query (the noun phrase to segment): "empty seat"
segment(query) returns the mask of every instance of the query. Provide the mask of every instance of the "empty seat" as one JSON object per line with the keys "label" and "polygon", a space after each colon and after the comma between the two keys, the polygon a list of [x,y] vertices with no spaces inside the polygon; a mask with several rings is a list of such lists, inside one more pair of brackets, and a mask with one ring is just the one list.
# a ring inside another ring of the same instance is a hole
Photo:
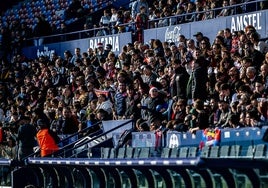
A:
{"label": "empty seat", "polygon": [[188,152],[189,148],[187,147],[181,147],[179,150],[179,158],[187,158],[188,156]]}
{"label": "empty seat", "polygon": [[188,152],[188,156],[186,157],[197,157],[198,151],[198,147],[190,147]]}
{"label": "empty seat", "polygon": [[211,146],[209,157],[212,158],[218,158],[219,156],[219,146],[213,146],[212,148]]}
{"label": "empty seat", "polygon": [[141,147],[143,148],[135,148],[133,156],[133,158],[149,158],[150,154],[150,148],[146,147]]}
{"label": "empty seat", "polygon": [[264,144],[259,144],[256,146],[255,155],[254,153],[254,158],[264,158],[266,155],[266,145]]}
{"label": "empty seat", "polygon": [[233,145],[232,147],[231,145],[230,154],[229,156],[232,157],[236,157],[240,156],[241,150],[241,146],[239,145]]}
{"label": "empty seat", "polygon": [[127,146],[125,153],[125,158],[129,158],[127,159],[133,158],[134,149],[136,148],[128,147]]}
{"label": "empty seat", "polygon": [[118,148],[117,154],[116,158],[121,159],[125,158],[125,154],[126,150],[123,146],[122,148]]}
{"label": "empty seat", "polygon": [[170,156],[170,150],[171,152],[170,148],[163,148],[161,152],[161,158],[169,158]]}
{"label": "empty seat", "polygon": [[177,158],[178,156],[178,148],[171,148],[170,154],[170,158]]}
{"label": "empty seat", "polygon": [[240,156],[248,158],[253,158],[254,156],[255,146],[251,145],[247,147],[247,150],[245,155],[241,154],[243,155]]}
{"label": "empty seat", "polygon": [[101,158],[106,159],[107,159],[111,156],[110,155],[111,148],[101,148]]}
{"label": "empty seat", "polygon": [[220,148],[220,157],[221,157],[225,158],[223,157],[229,157],[230,151],[230,146],[226,145],[222,146]]}
{"label": "empty seat", "polygon": [[200,157],[204,158],[208,158],[210,154],[210,151],[211,147],[209,146],[204,146],[201,151]]}

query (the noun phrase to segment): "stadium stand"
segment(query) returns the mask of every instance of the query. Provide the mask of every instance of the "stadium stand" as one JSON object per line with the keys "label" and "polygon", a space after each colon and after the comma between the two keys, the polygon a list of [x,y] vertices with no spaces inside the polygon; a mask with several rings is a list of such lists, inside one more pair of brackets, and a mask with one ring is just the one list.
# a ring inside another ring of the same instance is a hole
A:
{"label": "stadium stand", "polygon": [[[1,156],[8,159],[0,159],[1,174],[1,184],[16,187],[28,186],[77,187],[194,187],[266,187],[268,174],[266,169],[267,151],[267,72],[268,54],[265,50],[265,42],[259,43],[260,36],[264,36],[261,27],[249,25],[239,31],[232,31],[228,28],[223,28],[223,36],[217,35],[208,51],[202,51],[202,43],[210,43],[204,32],[196,31],[198,22],[205,25],[207,20],[194,18],[189,22],[184,21],[174,22],[174,18],[196,16],[197,12],[169,17],[174,11],[163,1],[153,3],[157,8],[163,6],[164,18],[153,18],[150,22],[162,22],[155,28],[140,27],[143,23],[129,32],[118,32],[123,24],[119,23],[117,33],[111,36],[71,37],[67,34],[57,35],[58,39],[69,38],[56,44],[62,48],[64,41],[75,53],[64,49],[64,58],[57,50],[50,52],[49,47],[58,41],[51,39],[36,46],[29,43],[22,47],[13,44],[9,50],[7,44],[2,45],[3,56],[1,64],[0,100],[1,114],[0,138]],[[23,2],[2,17],[2,23],[11,21],[11,31],[19,25],[19,19],[33,25],[37,12],[41,12],[49,23],[59,24],[64,20],[67,24],[78,23],[81,11],[76,12],[76,18],[66,18],[53,16],[54,10],[65,9],[77,1],[62,1],[60,5],[56,0]],[[40,140],[32,142],[34,135],[28,135],[25,127],[38,128],[38,119],[42,119],[47,124],[45,128],[56,133],[54,139],[61,149],[45,157],[40,157]],[[163,29],[168,32],[173,27],[179,30],[186,26],[191,28],[190,38],[183,42],[183,36],[171,31],[166,37],[175,36],[177,41],[161,41],[155,37],[146,44],[144,35],[146,30],[152,34]],[[237,5],[233,5],[229,8],[243,8],[237,17],[252,15],[259,16],[263,14],[267,17],[264,6],[257,1]],[[82,7],[87,10],[97,5],[98,1],[82,1]],[[200,90],[195,84],[202,80],[207,80],[205,89],[210,93]],[[101,11],[111,3],[103,2],[93,11]],[[231,52],[233,42],[239,33],[239,46],[234,47],[235,51]],[[26,48],[34,57],[28,58],[21,53]],[[213,12],[222,15],[221,11],[228,8],[216,7]],[[185,73],[185,87],[177,88],[183,84],[179,77]],[[213,24],[224,18],[214,16],[211,20]],[[202,92],[206,93],[204,101],[197,97]],[[240,73],[238,81],[232,78],[234,73]],[[128,34],[132,37],[128,44],[124,37]],[[90,49],[88,45],[93,39],[95,46]],[[119,38],[123,38],[124,44],[119,47]],[[225,22],[233,18],[231,14],[226,16]],[[115,46],[120,53],[114,54]],[[86,49],[81,48],[86,40]],[[158,24],[148,24],[153,27]],[[192,20],[197,23],[191,25]],[[35,50],[39,54],[36,58]],[[35,153],[32,146],[36,146]],[[254,36],[258,39],[256,44]]]}

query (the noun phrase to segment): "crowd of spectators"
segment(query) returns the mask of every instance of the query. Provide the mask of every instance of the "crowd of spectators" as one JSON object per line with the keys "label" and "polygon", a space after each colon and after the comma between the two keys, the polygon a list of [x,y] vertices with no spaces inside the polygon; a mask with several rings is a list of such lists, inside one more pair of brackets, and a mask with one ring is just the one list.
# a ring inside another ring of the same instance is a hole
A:
{"label": "crowd of spectators", "polygon": [[1,151],[10,156],[14,156],[10,150],[19,143],[19,156],[22,158],[33,152],[32,147],[34,143],[32,138],[35,134],[33,127],[44,127],[59,135],[67,136],[74,133],[99,121],[106,120],[133,119],[136,123],[136,131],[153,131],[161,134],[167,131],[189,131],[193,133],[198,130],[217,127],[221,129],[226,128],[257,127],[267,125],[268,117],[267,105],[268,79],[268,44],[260,40],[259,35],[253,26],[249,25],[243,30],[231,33],[229,27],[218,32],[214,41],[209,41],[204,33],[198,32],[191,39],[186,39],[183,35],[179,35],[178,44],[152,39],[148,45],[138,41],[124,45],[119,56],[114,55],[111,44],[104,45],[100,42],[96,49],[88,48],[87,52],[82,52],[78,46],[73,52],[65,51],[63,58],[55,53],[50,57],[42,56],[36,59],[29,59],[22,54],[15,54],[10,61],[2,59],[0,67],[0,119],[1,123],[0,142],[5,145]]}
{"label": "crowd of spectators", "polygon": [[0,85],[0,93],[2,138],[1,142],[15,147],[17,138],[27,138],[27,134],[21,137],[20,132],[21,124],[26,122],[37,127],[36,121],[40,119],[52,130],[59,135],[70,135],[99,121],[106,120],[131,119],[137,122],[136,131],[155,131],[165,132],[171,130],[194,132],[208,127],[228,128],[257,127],[267,124],[268,58],[268,44],[258,40],[259,36],[254,27],[249,26],[243,31],[231,33],[228,28],[218,33],[212,43],[199,31],[190,40],[180,35],[178,44],[158,41],[158,39],[152,39],[150,45],[137,42],[126,44],[118,56],[113,53],[111,45],[99,43],[96,49],[88,48],[88,52],[81,52],[80,47],[74,48],[74,53],[66,51],[63,57],[53,54],[52,58],[43,56],[36,59],[28,59],[22,55],[13,56],[12,63],[3,60],[1,64]]}

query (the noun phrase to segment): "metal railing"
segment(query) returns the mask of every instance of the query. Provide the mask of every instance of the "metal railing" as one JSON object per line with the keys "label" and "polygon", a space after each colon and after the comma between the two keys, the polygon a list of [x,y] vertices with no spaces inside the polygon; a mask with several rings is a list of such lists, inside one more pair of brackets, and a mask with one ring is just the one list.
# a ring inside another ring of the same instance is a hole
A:
{"label": "metal railing", "polygon": [[[212,11],[214,12],[218,12],[224,8],[229,8],[227,9],[233,8],[235,11],[235,15],[237,10],[240,7],[243,11],[240,13],[243,14],[250,12],[260,10],[260,3],[267,3],[266,0],[255,0],[257,1],[252,1],[234,5],[223,7],[206,10],[198,12],[188,13],[181,15],[177,15],[166,17],[150,20],[149,19],[147,29],[159,27],[161,26],[153,24],[158,22],[164,19],[174,20],[175,21],[170,21],[168,25],[164,25],[163,27],[166,27],[172,25],[181,24],[176,21],[178,20],[185,17],[194,15],[194,18],[195,18],[197,17],[195,15],[200,14],[205,14]],[[103,30],[109,30],[110,32],[111,28],[109,27],[99,27],[95,28],[84,30],[75,31],[62,34],[58,34],[47,36],[40,37],[44,39],[46,44],[58,42],[62,42],[67,41],[80,39],[87,38],[98,37],[97,33]],[[136,29],[136,23],[134,22],[130,22],[128,23],[121,24],[117,27],[124,27],[128,29],[124,30],[122,31],[124,32],[131,32],[135,33]],[[39,37],[33,37],[35,38],[26,39],[28,40],[27,44],[34,44],[28,41],[32,41],[37,40],[41,38]],[[247,9],[242,7],[246,7],[248,6],[253,6],[254,8],[250,10],[247,11]],[[198,21],[198,20],[194,19],[193,21],[193,22]],[[182,22],[185,23],[191,23],[189,22]],[[110,33],[108,34],[113,34],[113,33],[108,32]],[[118,34],[119,33],[114,33],[114,34]],[[106,35],[102,35],[100,36],[104,36]],[[217,17],[214,18],[217,19]]]}

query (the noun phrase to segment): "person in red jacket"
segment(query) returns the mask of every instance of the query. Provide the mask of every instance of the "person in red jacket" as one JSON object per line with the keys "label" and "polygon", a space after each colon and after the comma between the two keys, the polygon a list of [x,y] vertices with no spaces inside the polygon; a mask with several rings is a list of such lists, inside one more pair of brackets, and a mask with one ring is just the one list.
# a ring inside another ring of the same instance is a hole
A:
{"label": "person in red jacket", "polygon": [[38,119],[40,120],[37,120],[37,126],[38,126],[40,130],[38,131],[36,136],[37,138],[38,143],[40,147],[41,158],[49,155],[59,150],[57,143],[58,142],[56,133],[55,133],[50,130],[48,125],[42,119]]}

